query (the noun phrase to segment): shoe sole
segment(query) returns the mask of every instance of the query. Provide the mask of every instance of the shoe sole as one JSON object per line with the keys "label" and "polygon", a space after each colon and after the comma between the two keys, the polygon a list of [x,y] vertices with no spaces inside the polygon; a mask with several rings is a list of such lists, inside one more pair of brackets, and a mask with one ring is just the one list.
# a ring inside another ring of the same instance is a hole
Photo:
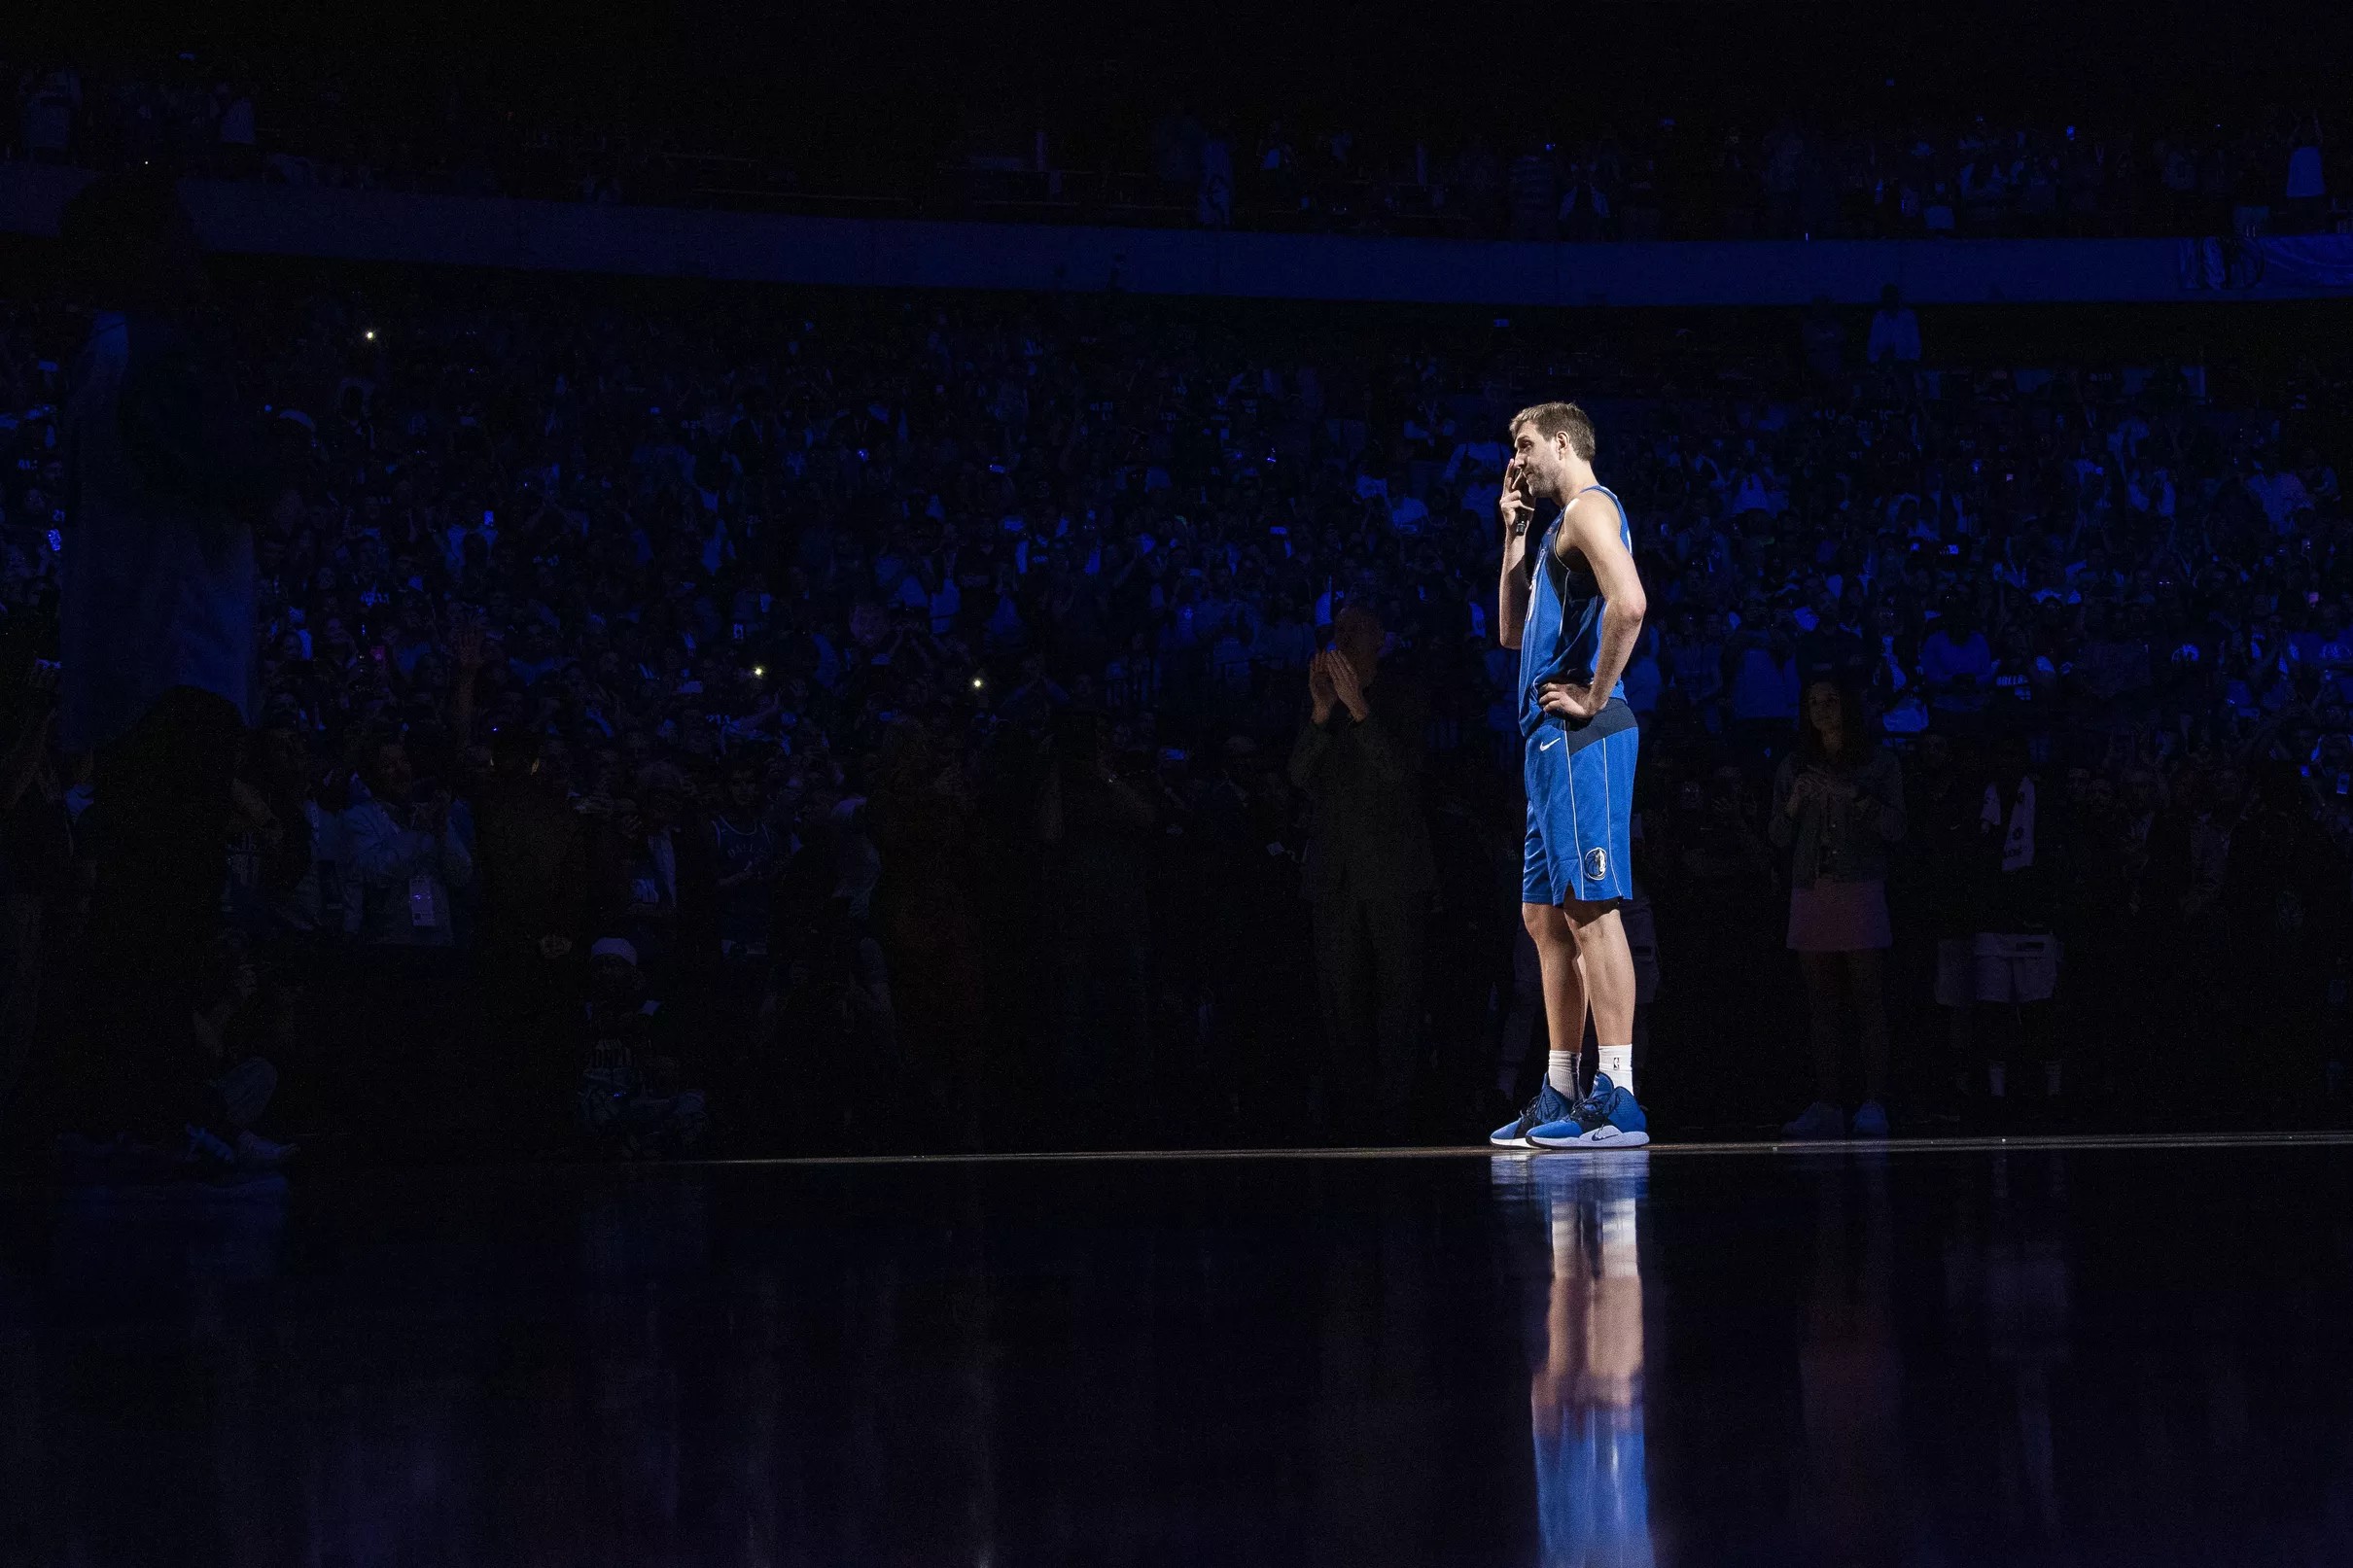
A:
{"label": "shoe sole", "polygon": [[1509,1138],[1491,1136],[1489,1146],[1496,1148],[1515,1149],[1526,1149],[1535,1146],[1525,1136]]}
{"label": "shoe sole", "polygon": [[1607,1136],[1590,1132],[1577,1138],[1565,1140],[1530,1139],[1532,1146],[1556,1150],[1578,1149],[1630,1149],[1647,1146],[1651,1140],[1646,1131],[1619,1131],[1612,1129]]}

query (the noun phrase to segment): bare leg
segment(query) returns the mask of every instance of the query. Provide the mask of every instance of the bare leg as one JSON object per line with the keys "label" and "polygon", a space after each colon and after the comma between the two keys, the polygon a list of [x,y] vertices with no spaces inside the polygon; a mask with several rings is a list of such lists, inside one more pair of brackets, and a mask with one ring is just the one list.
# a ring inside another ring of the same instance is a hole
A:
{"label": "bare leg", "polygon": [[1859,1038],[1864,1061],[1866,1098],[1884,1103],[1887,1088],[1889,1054],[1889,1033],[1883,995],[1884,953],[1876,949],[1851,954],[1848,958],[1853,1006],[1857,1017]]}
{"label": "bare leg", "polygon": [[1541,974],[1549,1050],[1581,1056],[1587,1005],[1587,988],[1576,938],[1563,908],[1542,904],[1523,903],[1523,921],[1536,948]]}
{"label": "bare leg", "polygon": [[1569,903],[1562,911],[1572,933],[1592,1011],[1598,1043],[1605,1045],[1633,1045],[1636,991],[1636,982],[1632,955],[1616,902]]}
{"label": "bare leg", "polygon": [[1833,1105],[1840,1102],[1840,1053],[1842,984],[1844,977],[1844,955],[1806,952],[1799,955],[1809,998],[1810,1033],[1817,1101]]}

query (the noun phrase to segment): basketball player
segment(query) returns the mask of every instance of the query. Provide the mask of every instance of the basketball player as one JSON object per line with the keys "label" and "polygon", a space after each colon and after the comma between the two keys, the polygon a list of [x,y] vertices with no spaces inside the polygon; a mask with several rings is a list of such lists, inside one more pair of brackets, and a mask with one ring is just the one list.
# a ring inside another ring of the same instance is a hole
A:
{"label": "basketball player", "polygon": [[[1505,1146],[1635,1148],[1649,1143],[1646,1119],[1633,1095],[1633,1036],[1637,981],[1619,906],[1632,895],[1631,809],[1639,736],[1619,679],[1634,648],[1646,608],[1623,506],[1594,476],[1595,434],[1588,416],[1573,403],[1546,402],[1523,410],[1509,426],[1513,450],[1498,506],[1506,537],[1499,585],[1498,634],[1504,645],[1521,650],[1519,705],[1528,803],[1522,915],[1538,953],[1550,1042],[1546,1082],[1517,1120],[1492,1133],[1491,1142]],[[1599,1063],[1591,1090],[1579,1094],[1578,1064],[1589,1007],[1595,1026]],[[1536,540],[1528,537],[1538,502],[1560,505],[1559,520]]]}

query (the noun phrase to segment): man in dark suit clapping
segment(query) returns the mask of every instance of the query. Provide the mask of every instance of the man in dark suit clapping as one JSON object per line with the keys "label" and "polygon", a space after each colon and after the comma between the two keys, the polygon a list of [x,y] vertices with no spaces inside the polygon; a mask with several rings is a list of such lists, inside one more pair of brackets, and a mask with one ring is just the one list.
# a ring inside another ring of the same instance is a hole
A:
{"label": "man in dark suit clapping", "polygon": [[1420,1013],[1422,930],[1435,875],[1420,788],[1427,708],[1425,696],[1408,680],[1379,679],[1384,633],[1377,615],[1352,607],[1339,616],[1332,647],[1316,655],[1309,672],[1313,713],[1291,751],[1290,777],[1316,806],[1304,885],[1313,906],[1315,954],[1326,1037],[1323,1078],[1327,1125],[1335,1108],[1354,1109],[1371,1088],[1383,1133],[1400,1132],[1413,1087]]}

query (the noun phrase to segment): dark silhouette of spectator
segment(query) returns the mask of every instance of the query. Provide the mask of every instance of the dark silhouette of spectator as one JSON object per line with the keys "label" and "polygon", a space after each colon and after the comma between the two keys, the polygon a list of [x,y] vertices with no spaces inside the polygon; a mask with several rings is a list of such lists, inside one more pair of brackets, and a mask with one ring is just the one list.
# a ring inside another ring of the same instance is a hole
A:
{"label": "dark silhouette of spectator", "polygon": [[67,776],[54,744],[56,664],[37,651],[47,643],[53,652],[54,625],[27,617],[0,634],[0,669],[21,667],[22,685],[0,696],[0,732],[15,734],[0,761],[0,1119],[7,1119],[35,1048],[46,973],[60,938],[78,934],[81,882],[72,813],[66,802]]}
{"label": "dark silhouette of spectator", "polygon": [[1150,996],[1151,887],[1149,838],[1160,814],[1133,759],[1119,754],[1110,721],[1099,714],[1072,714],[1058,725],[1036,811],[1036,837],[1043,847],[1048,895],[1042,902],[1045,983],[1050,988],[1057,1082],[1084,1135],[1104,1127],[1115,1090],[1149,1081],[1153,1066]]}
{"label": "dark silhouette of spectator", "polygon": [[1312,712],[1291,751],[1290,777],[1315,807],[1305,884],[1314,911],[1317,968],[1327,1032],[1323,1090],[1337,1115],[1361,1117],[1367,1088],[1380,1118],[1392,1121],[1405,1113],[1414,1085],[1421,1024],[1422,926],[1435,878],[1421,792],[1427,696],[1406,679],[1380,683],[1383,625],[1371,610],[1352,605],[1335,623],[1333,645],[1310,666]]}
{"label": "dark silhouette of spectator", "polygon": [[1797,1136],[1835,1137],[1847,1132],[1841,1071],[1843,1010],[1852,1012],[1864,1062],[1864,1096],[1853,1121],[1858,1136],[1886,1136],[1889,1035],[1884,992],[1884,954],[1894,941],[1886,895],[1888,846],[1904,838],[1906,823],[1900,767],[1892,753],[1870,741],[1858,698],[1830,679],[1808,684],[1798,745],[1782,761],[1775,778],[1770,830],[1774,843],[1792,852],[1788,945],[1801,958],[1811,1016],[1815,1100],[1786,1131]]}
{"label": "dark silhouette of spectator", "polygon": [[132,174],[95,180],[69,203],[61,227],[72,287],[94,308],[60,424],[66,452],[64,494],[75,560],[63,598],[59,742],[70,750],[94,752],[92,847],[98,865],[92,911],[88,1079],[98,1088],[91,1125],[152,1140],[178,1139],[222,1120],[190,1028],[217,942],[224,846],[239,749],[257,711],[253,678],[257,590],[252,530],[274,496],[264,446],[232,384],[232,357],[204,315],[205,282],[195,231],[171,186],[158,176]]}
{"label": "dark silhouette of spectator", "polygon": [[719,958],[716,847],[707,823],[701,822],[685,774],[673,762],[650,763],[635,774],[632,798],[615,800],[589,844],[591,909],[606,928],[624,930],[651,983],[665,989],[709,979]]}
{"label": "dark silhouette of spectator", "polygon": [[551,757],[543,738],[520,726],[509,726],[491,736],[489,773],[479,782],[474,802],[477,840],[474,855],[481,895],[478,933],[486,1018],[484,1049],[493,1056],[504,1129],[525,1147],[547,1147],[566,1121],[564,1098],[573,1065],[571,1017],[581,992],[583,950],[589,925],[587,820],[568,802],[560,752]]}
{"label": "dark silhouette of spectator", "polygon": [[978,1146],[991,1084],[980,1057],[987,1001],[974,902],[966,893],[974,836],[970,801],[959,761],[940,752],[926,727],[904,720],[893,726],[883,743],[869,808],[881,874],[873,898],[874,929],[891,960],[894,1003],[902,1050],[943,1127],[969,1146]]}

